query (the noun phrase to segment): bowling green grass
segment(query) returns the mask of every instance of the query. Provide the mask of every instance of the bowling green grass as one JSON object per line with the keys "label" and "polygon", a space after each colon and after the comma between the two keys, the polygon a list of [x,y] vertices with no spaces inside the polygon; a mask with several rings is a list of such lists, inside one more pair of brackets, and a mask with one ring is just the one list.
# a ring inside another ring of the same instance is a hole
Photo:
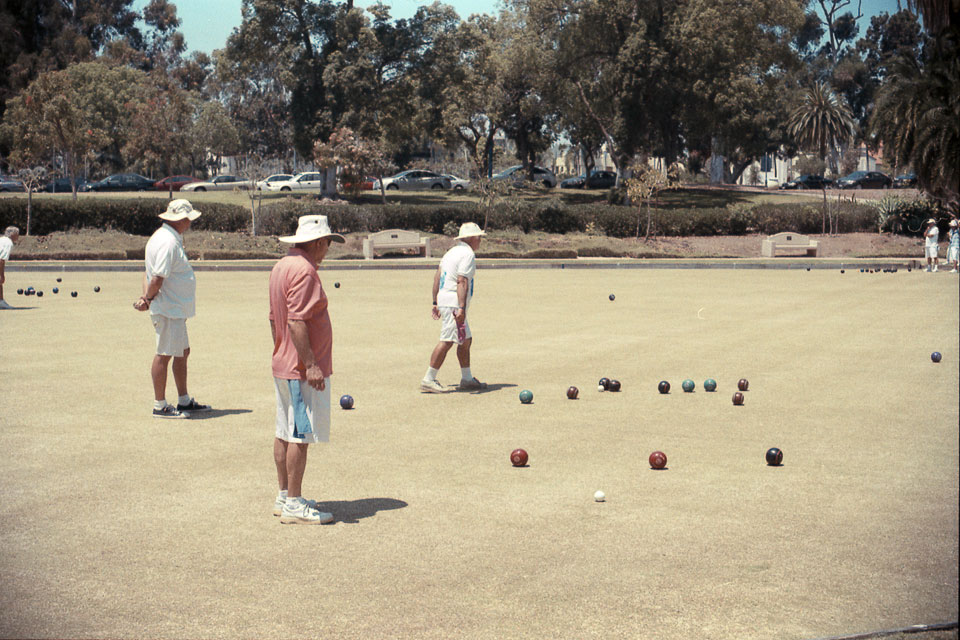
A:
{"label": "bowling green grass", "polygon": [[[863,274],[830,270],[479,270],[469,319],[475,336],[472,371],[491,387],[483,393],[419,394],[418,387],[439,328],[429,315],[430,270],[360,271],[322,268],[335,336],[331,443],[311,447],[304,489],[338,520],[325,527],[283,526],[270,514],[277,485],[272,458],[274,410],[265,272],[198,272],[198,315],[190,321],[190,391],[217,410],[190,422],[152,420],[149,364],[155,339],[148,318],[130,307],[140,289],[140,273],[7,272],[6,297],[22,309],[0,315],[0,549],[0,635],[5,637],[646,638],[815,638],[958,619],[958,284],[949,273]],[[655,449],[668,454],[667,471],[650,471],[646,458]],[[529,451],[529,467],[513,469],[507,457],[518,446]],[[767,467],[763,453],[774,445],[784,451],[783,467]],[[730,403],[740,377],[750,380],[743,408]],[[440,372],[441,383],[455,384],[458,374],[452,354]],[[600,376],[621,380],[621,393],[597,393]],[[355,397],[356,409],[342,412],[335,401],[345,393]],[[16,296],[21,285],[45,290],[43,299]],[[662,378],[673,383],[669,396],[655,391]],[[703,392],[706,377],[719,381],[717,393]],[[691,395],[679,390],[685,377],[698,385]],[[530,406],[517,400],[522,389],[535,393]],[[580,387],[580,400],[566,400],[569,385]]]}

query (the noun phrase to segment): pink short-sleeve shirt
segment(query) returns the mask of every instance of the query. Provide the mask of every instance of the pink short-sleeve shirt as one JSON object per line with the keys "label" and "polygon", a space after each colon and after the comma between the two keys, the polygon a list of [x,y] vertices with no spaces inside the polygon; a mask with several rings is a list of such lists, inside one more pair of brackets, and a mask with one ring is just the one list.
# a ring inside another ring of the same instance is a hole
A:
{"label": "pink short-sleeve shirt", "polygon": [[289,332],[288,320],[301,320],[306,322],[313,353],[325,376],[332,375],[332,328],[328,310],[328,300],[323,289],[315,263],[301,249],[294,248],[272,268],[269,282],[270,318],[274,325],[275,339],[272,361],[273,376],[280,379],[305,380],[305,364],[301,362]]}

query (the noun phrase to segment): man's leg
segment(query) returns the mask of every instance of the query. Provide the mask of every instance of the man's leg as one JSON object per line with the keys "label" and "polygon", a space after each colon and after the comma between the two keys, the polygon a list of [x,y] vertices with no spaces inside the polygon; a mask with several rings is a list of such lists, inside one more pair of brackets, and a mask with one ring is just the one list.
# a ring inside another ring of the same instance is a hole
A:
{"label": "man's leg", "polygon": [[434,369],[439,369],[442,365],[448,352],[454,343],[442,341],[437,344],[430,357],[430,367]]}
{"label": "man's leg", "polygon": [[173,364],[172,369],[179,397],[188,396],[187,385],[187,359],[190,353],[190,349],[186,348],[183,352],[183,356],[179,357],[173,357]]}
{"label": "man's leg", "polygon": [[470,350],[472,343],[472,336],[463,341],[457,348],[457,355],[459,363],[462,369],[470,367]]}
{"label": "man's leg", "polygon": [[151,373],[155,395],[155,401],[160,402],[165,400],[165,391],[167,380],[167,368],[172,356],[158,355],[154,357],[151,368]]}
{"label": "man's leg", "polygon": [[289,443],[279,438],[275,438],[274,447],[274,458],[278,476],[279,491],[288,491],[288,475],[286,461],[288,446]]}
{"label": "man's leg", "polygon": [[307,460],[308,444],[300,443],[287,443],[285,463],[287,471],[287,482],[288,500],[292,498],[297,498],[301,496],[302,484],[306,464]]}

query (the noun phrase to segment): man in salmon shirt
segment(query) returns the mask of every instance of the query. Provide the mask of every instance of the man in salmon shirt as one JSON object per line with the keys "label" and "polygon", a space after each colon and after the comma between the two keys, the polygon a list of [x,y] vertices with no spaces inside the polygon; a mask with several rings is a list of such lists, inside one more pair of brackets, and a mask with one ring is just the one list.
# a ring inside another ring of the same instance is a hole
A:
{"label": "man in salmon shirt", "polygon": [[327,300],[317,270],[328,250],[331,241],[343,243],[345,237],[331,232],[326,215],[308,215],[299,217],[296,235],[278,238],[282,242],[294,245],[272,270],[269,281],[270,323],[274,346],[272,360],[277,402],[277,413],[274,455],[280,485],[273,512],[283,524],[325,524],[333,521],[333,514],[318,511],[316,502],[302,498],[301,486],[306,464],[308,444],[329,441],[331,398],[329,378],[332,373],[332,331]]}

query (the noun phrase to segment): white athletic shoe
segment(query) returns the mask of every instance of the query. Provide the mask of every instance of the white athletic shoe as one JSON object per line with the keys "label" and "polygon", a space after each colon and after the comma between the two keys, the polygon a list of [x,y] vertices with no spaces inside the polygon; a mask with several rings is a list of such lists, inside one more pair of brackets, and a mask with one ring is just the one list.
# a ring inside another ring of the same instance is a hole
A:
{"label": "white athletic shoe", "polygon": [[[273,516],[277,517],[281,516],[284,506],[286,502],[286,499],[278,495],[275,501],[273,512]],[[309,507],[316,510],[318,503],[314,500],[306,499],[306,502]]]}
{"label": "white athletic shoe", "polygon": [[925,269],[926,272],[931,272],[932,270],[930,266],[927,266]]}
{"label": "white athletic shoe", "polygon": [[421,392],[426,393],[443,393],[447,390],[436,380],[431,380],[423,379],[420,384],[420,388]]}
{"label": "white athletic shoe", "polygon": [[937,272],[938,270],[938,266],[936,265],[935,264],[932,270],[933,272]]}
{"label": "white athletic shoe", "polygon": [[306,500],[300,499],[296,500],[287,500],[283,507],[280,519],[280,524],[325,524],[333,522],[334,518],[332,514],[319,511],[309,506]]}

